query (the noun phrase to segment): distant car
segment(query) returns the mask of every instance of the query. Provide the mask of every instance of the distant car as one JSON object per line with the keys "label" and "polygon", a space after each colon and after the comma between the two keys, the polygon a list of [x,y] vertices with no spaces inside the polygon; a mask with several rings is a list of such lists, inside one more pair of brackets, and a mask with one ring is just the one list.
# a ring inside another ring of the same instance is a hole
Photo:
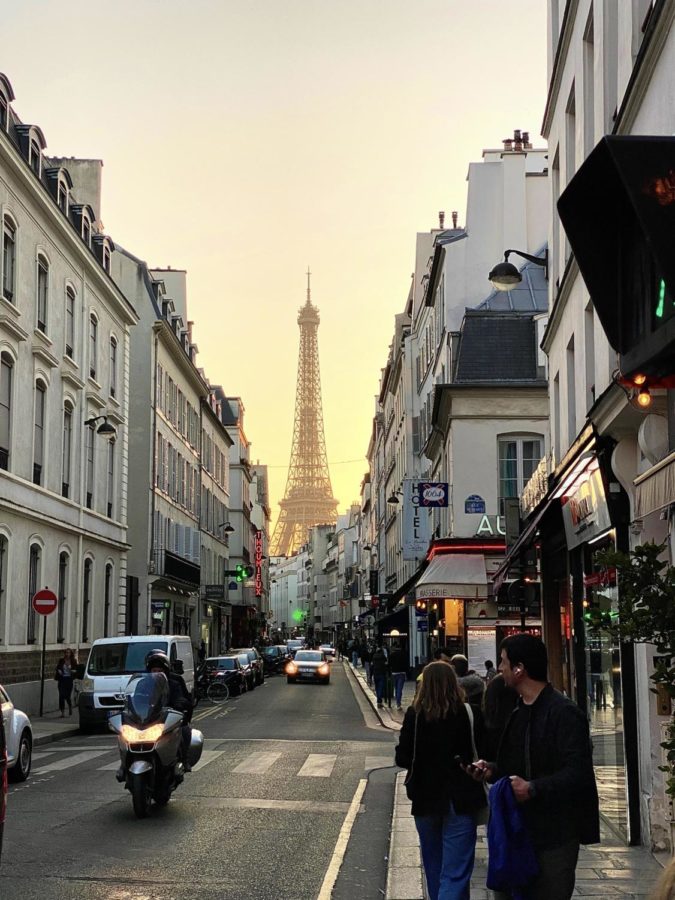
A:
{"label": "distant car", "polygon": [[299,681],[316,681],[320,683],[329,684],[330,678],[330,666],[323,652],[319,650],[307,650],[301,649],[296,652],[294,659],[287,664],[286,669],[287,680],[289,684]]}
{"label": "distant car", "polygon": [[224,655],[224,656],[208,658],[205,661],[206,670],[209,678],[213,680],[222,680],[227,686],[231,693],[238,695],[245,692],[248,688],[246,676],[242,668],[241,663],[237,655]]}
{"label": "distant car", "polygon": [[246,653],[250,661],[255,672],[255,683],[258,685],[262,684],[264,680],[264,669],[262,659],[256,648],[252,647],[231,648],[230,654],[237,654]]}
{"label": "distant car", "polygon": [[283,649],[283,653],[281,648],[277,646],[266,646],[261,649],[264,670],[266,674],[276,674],[281,672],[286,660],[285,647]]}
{"label": "distant car", "polygon": [[247,687],[248,690],[254,690],[256,685],[256,671],[251,660],[246,652],[242,652],[237,654],[242,667],[242,670],[246,679]]}
{"label": "distant car", "polygon": [[318,649],[324,653],[328,657],[335,658],[336,652],[335,647],[331,644],[321,644]]}
{"label": "distant car", "polygon": [[305,639],[289,639],[286,643],[287,649],[290,655],[294,657],[297,651],[305,647]]}
{"label": "distant car", "polygon": [[0,703],[4,725],[7,757],[7,775],[11,781],[26,781],[30,772],[32,761],[33,735],[30,720],[26,714],[16,709],[5,690],[0,685]]}

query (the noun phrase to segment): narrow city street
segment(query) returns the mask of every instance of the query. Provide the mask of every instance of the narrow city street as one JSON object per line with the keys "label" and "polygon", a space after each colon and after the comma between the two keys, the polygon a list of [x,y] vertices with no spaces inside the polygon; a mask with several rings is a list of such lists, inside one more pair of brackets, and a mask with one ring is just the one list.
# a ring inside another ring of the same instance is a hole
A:
{"label": "narrow city street", "polygon": [[[113,735],[77,736],[36,749],[32,774],[25,784],[11,787],[0,883],[0,898],[106,898],[110,900],[182,900],[186,898],[268,898],[272,900],[310,900],[319,896],[327,876],[331,887],[336,843],[355,796],[359,809],[334,896],[381,897],[384,886],[394,779],[393,756],[395,734],[379,725],[340,663],[333,663],[331,685],[288,685],[283,677],[268,678],[263,686],[222,706],[197,706],[195,725],[203,730],[206,742],[202,760],[164,809],[154,808],[148,820],[136,820],[129,795],[113,778],[119,760]],[[371,827],[365,836],[359,820],[371,816],[383,827]],[[358,803],[363,783],[374,769],[383,769],[373,780]],[[368,867],[359,864],[367,850]]]}

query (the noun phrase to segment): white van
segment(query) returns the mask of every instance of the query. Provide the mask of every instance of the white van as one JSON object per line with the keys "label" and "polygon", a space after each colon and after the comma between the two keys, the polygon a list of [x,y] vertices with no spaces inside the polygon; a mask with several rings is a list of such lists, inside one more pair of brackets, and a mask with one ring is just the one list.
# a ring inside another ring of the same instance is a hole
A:
{"label": "white van", "polygon": [[151,650],[161,650],[166,653],[173,665],[178,662],[182,663],[182,675],[191,694],[194,694],[194,660],[191,639],[187,636],[161,635],[156,636],[147,635],[143,636],[121,636],[94,640],[84,671],[78,702],[80,728],[84,731],[91,730],[96,724],[106,724],[109,711],[123,707],[125,696],[124,692],[132,675],[145,671],[145,658]]}

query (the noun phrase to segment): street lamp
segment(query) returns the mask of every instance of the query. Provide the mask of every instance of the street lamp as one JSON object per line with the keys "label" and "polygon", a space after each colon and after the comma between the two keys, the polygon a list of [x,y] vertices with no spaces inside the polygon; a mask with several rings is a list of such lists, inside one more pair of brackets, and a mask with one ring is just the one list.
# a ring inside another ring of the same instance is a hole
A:
{"label": "street lamp", "polygon": [[117,431],[115,427],[108,422],[108,417],[105,415],[98,415],[90,418],[84,422],[84,426],[92,426],[98,421],[103,420],[102,424],[96,429],[97,433],[104,437],[112,443],[115,442],[117,435]]}
{"label": "street lamp", "polygon": [[393,491],[389,498],[387,498],[387,504],[399,504],[398,496],[403,496],[403,491]]}
{"label": "street lamp", "polygon": [[218,527],[224,529],[224,533],[228,535],[234,533],[235,529],[228,521],[224,523],[220,523]]}
{"label": "street lamp", "polygon": [[488,277],[494,288],[500,291],[508,291],[518,284],[522,281],[522,275],[514,265],[508,261],[509,256],[512,252],[531,262],[545,268],[545,277],[548,278],[548,251],[546,250],[543,257],[537,257],[521,251],[510,249],[504,252],[504,261],[496,264],[490,272]]}

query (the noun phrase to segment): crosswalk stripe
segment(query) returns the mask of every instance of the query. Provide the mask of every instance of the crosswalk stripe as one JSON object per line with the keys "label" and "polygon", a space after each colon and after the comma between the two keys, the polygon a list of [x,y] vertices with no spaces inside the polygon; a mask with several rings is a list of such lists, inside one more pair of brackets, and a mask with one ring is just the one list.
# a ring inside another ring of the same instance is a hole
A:
{"label": "crosswalk stripe", "polygon": [[97,771],[117,771],[120,765],[119,760],[114,762],[97,768]]}
{"label": "crosswalk stripe", "polygon": [[192,771],[194,772],[198,771],[225,753],[225,750],[203,750],[200,760],[196,765],[192,767]]}
{"label": "crosswalk stripe", "polygon": [[369,770],[386,767],[393,766],[394,762],[391,756],[366,756],[364,769]]}
{"label": "crosswalk stripe", "polygon": [[337,754],[309,754],[305,762],[297,774],[300,777],[330,777],[337,758]]}
{"label": "crosswalk stripe", "polygon": [[41,775],[56,771],[61,771],[88,761],[111,752],[108,750],[100,750],[98,751],[87,751],[52,762],[33,771],[33,775]]}
{"label": "crosswalk stripe", "polygon": [[248,758],[233,769],[233,772],[239,774],[265,774],[277,760],[281,757],[281,753],[260,751],[252,753]]}

